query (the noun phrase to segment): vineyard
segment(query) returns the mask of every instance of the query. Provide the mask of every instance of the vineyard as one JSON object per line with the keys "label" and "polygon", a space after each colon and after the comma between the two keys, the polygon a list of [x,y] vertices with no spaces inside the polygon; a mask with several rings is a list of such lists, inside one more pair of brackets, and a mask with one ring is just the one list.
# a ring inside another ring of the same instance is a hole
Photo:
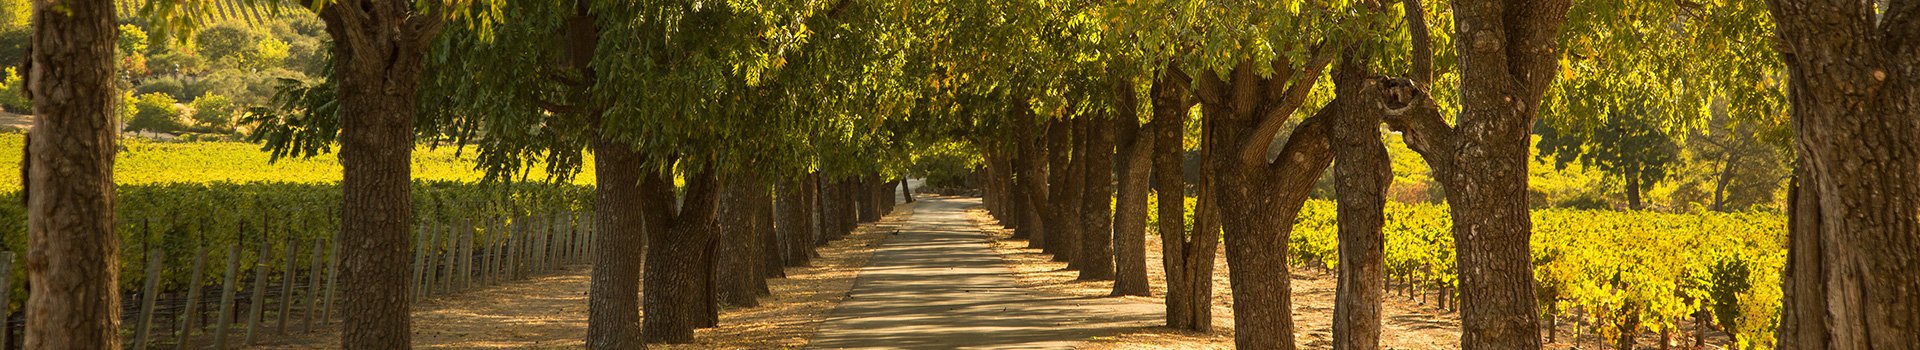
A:
{"label": "vineyard", "polygon": [[[1602,326],[1591,329],[1610,340],[1625,334],[1681,329],[1683,321],[1716,323],[1745,348],[1771,348],[1781,302],[1781,273],[1784,269],[1786,218],[1774,212],[1684,214],[1560,209],[1533,210],[1532,253],[1542,311],[1558,318],[1576,314]],[[1385,209],[1386,272],[1400,287],[1445,295],[1456,293],[1458,282],[1450,215],[1445,205],[1389,202]],[[1300,212],[1288,244],[1294,264],[1332,269],[1339,264],[1336,212],[1333,200],[1309,200]],[[1195,198],[1187,197],[1189,226]]]}
{"label": "vineyard", "polygon": [[[255,145],[240,143],[165,143],[126,139],[117,167],[116,215],[120,233],[120,284],[126,325],[134,325],[136,317],[157,313],[166,321],[186,313],[187,299],[201,299],[205,314],[220,301],[218,293],[201,292],[190,298],[190,289],[219,291],[222,284],[246,286],[238,302],[244,305],[292,305],[296,289],[313,301],[323,264],[338,252],[332,244],[339,229],[340,165],[329,157],[270,161]],[[416,151],[414,194],[417,245],[433,253],[416,258],[416,266],[442,267],[450,272],[460,259],[485,261],[502,247],[530,247],[538,242],[559,249],[582,244],[584,240],[519,242],[513,240],[539,227],[556,232],[582,232],[586,224],[572,225],[575,214],[592,211],[592,188],[578,183],[512,182],[481,183],[484,175],[447,148]],[[6,176],[0,182],[0,251],[23,253],[26,249],[25,208],[21,205],[18,177]],[[21,310],[27,297],[24,263],[13,262],[6,310]],[[0,134],[0,163],[19,164],[22,137],[18,134]],[[150,291],[161,297],[159,310],[151,311],[137,302]],[[582,255],[575,250],[566,260],[580,263]],[[528,178],[545,179],[545,174],[527,174]],[[415,276],[415,280],[435,280],[433,276]],[[453,281],[444,271],[439,281]],[[548,237],[573,237],[551,232]],[[221,265],[250,267],[221,269]],[[17,313],[7,318],[18,323]]]}

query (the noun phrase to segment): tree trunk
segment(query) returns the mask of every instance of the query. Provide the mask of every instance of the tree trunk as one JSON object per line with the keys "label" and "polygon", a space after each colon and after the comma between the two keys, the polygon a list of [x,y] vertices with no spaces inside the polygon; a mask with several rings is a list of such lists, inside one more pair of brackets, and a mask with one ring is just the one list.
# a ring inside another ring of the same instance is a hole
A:
{"label": "tree trunk", "polygon": [[1642,190],[1640,179],[1637,170],[1626,176],[1626,182],[1625,186],[1628,205],[1629,210],[1639,210],[1643,207],[1640,194]]}
{"label": "tree trunk", "polygon": [[818,251],[810,248],[821,246],[826,243],[825,239],[828,229],[826,225],[825,211],[820,192],[820,177],[817,172],[813,172],[799,179],[798,189],[801,193],[802,206],[806,209],[804,215],[813,236],[806,237],[809,243],[808,258],[815,258],[819,257]]}
{"label": "tree trunk", "polygon": [[642,343],[639,291],[642,260],[634,257],[633,252],[642,250],[646,227],[638,210],[644,209],[640,182],[644,160],[628,144],[606,138],[595,138],[594,144],[596,183],[595,228],[597,232],[593,239],[595,245],[591,284],[589,292],[589,314],[586,347],[590,349],[643,349]]}
{"label": "tree trunk", "polygon": [[861,208],[861,222],[871,223],[879,221],[885,212],[885,204],[882,199],[887,203],[891,203],[891,199],[880,197],[877,193],[882,181],[877,174],[870,174],[861,177],[855,182],[858,196],[863,204]]}
{"label": "tree trunk", "polygon": [[1046,143],[1044,153],[1047,171],[1046,179],[1037,180],[1046,183],[1047,195],[1039,198],[1046,201],[1034,201],[1044,206],[1042,224],[1048,236],[1041,247],[1045,253],[1053,254],[1053,261],[1067,261],[1066,247],[1077,235],[1079,226],[1073,221],[1061,218],[1077,218],[1078,207],[1070,204],[1076,201],[1068,198],[1078,198],[1071,183],[1067,180],[1072,173],[1070,163],[1072,153],[1071,148],[1072,121],[1063,119],[1051,118],[1047,121],[1044,138]]}
{"label": "tree trunk", "polygon": [[777,226],[778,236],[784,240],[784,266],[795,267],[808,267],[812,256],[813,218],[810,207],[806,203],[805,193],[808,189],[804,178],[781,181],[777,186],[778,193],[776,214],[779,225]]}
{"label": "tree trunk", "polygon": [[1351,97],[1335,100],[1341,104],[1324,107],[1336,110],[1330,133],[1335,161],[1337,209],[1339,267],[1333,328],[1334,348],[1344,350],[1378,349],[1381,326],[1380,304],[1385,291],[1383,235],[1385,192],[1392,175],[1387,154],[1379,129],[1382,117],[1377,107],[1375,83],[1366,78],[1370,73],[1364,70],[1367,58],[1350,49],[1334,76],[1336,95]]}
{"label": "tree trunk", "polygon": [[1293,67],[1284,62],[1274,62],[1275,76],[1263,79],[1255,73],[1254,62],[1241,62],[1232,72],[1228,82],[1211,72],[1201,74],[1198,94],[1203,102],[1204,132],[1218,150],[1210,153],[1207,161],[1215,166],[1213,193],[1216,197],[1230,271],[1238,349],[1291,349],[1295,348],[1287,247],[1294,220],[1332,156],[1326,130],[1332,117],[1324,116],[1328,109],[1302,122],[1289,137],[1276,163],[1266,159],[1267,150],[1285,117],[1295,108],[1326,63],[1316,58],[1298,84],[1287,86]]}
{"label": "tree trunk", "polygon": [[1139,296],[1150,296],[1145,249],[1145,242],[1148,194],[1148,179],[1154,139],[1153,130],[1141,127],[1138,116],[1133,109],[1136,94],[1132,84],[1116,84],[1116,106],[1115,128],[1121,154],[1118,158],[1120,173],[1113,220],[1113,244],[1116,275],[1112,296],[1134,295]]}
{"label": "tree trunk", "polygon": [[843,226],[840,231],[841,238],[852,233],[858,228],[858,224],[862,222],[859,217],[859,207],[866,198],[862,198],[860,188],[857,178],[842,180],[839,184],[837,190],[837,194],[842,197],[842,218],[841,222]]}
{"label": "tree trunk", "polygon": [[1004,152],[999,150],[999,144],[990,142],[982,142],[982,153],[983,165],[975,171],[975,175],[979,176],[982,193],[982,202],[989,214],[1000,222],[1003,227],[1012,228],[1011,204],[1016,193],[1025,193],[1010,190],[1004,183],[1009,182],[1012,177],[1012,172],[1008,170],[1009,164],[1005,158]]}
{"label": "tree trunk", "polygon": [[[1455,3],[1456,33],[1456,47],[1461,65],[1460,106],[1457,129],[1440,117],[1424,83],[1393,82],[1387,88],[1388,123],[1401,132],[1409,147],[1423,156],[1446,191],[1452,217],[1458,269],[1463,350],[1540,348],[1540,326],[1530,247],[1531,224],[1527,193],[1530,135],[1544,91],[1557,73],[1560,54],[1557,40],[1570,0],[1520,0],[1516,3],[1488,0]],[[1421,56],[1413,59],[1430,62],[1431,57]]]}
{"label": "tree trunk", "polygon": [[1087,127],[1085,149],[1082,154],[1086,155],[1084,188],[1080,221],[1083,228],[1080,238],[1081,246],[1077,256],[1080,269],[1079,280],[1113,280],[1114,269],[1112,241],[1113,170],[1114,152],[1113,117],[1104,113],[1094,113],[1085,123]]}
{"label": "tree trunk", "polygon": [[1050,141],[1049,153],[1057,153],[1060,160],[1056,165],[1064,172],[1058,176],[1058,182],[1050,181],[1061,188],[1052,199],[1053,212],[1045,220],[1060,227],[1050,243],[1055,245],[1053,261],[1068,262],[1067,269],[1078,269],[1077,253],[1080,249],[1080,238],[1085,228],[1078,220],[1084,207],[1083,202],[1085,171],[1084,141],[1085,117],[1076,117],[1066,120],[1057,142],[1053,136],[1055,131],[1049,130]]}
{"label": "tree trunk", "polygon": [[751,195],[755,231],[760,241],[757,253],[760,257],[761,275],[755,282],[757,291],[763,292],[764,297],[772,294],[767,284],[767,279],[785,278],[783,258],[783,240],[777,231],[777,218],[774,207],[773,186],[761,180],[763,175],[755,174],[755,190]]}
{"label": "tree trunk", "polygon": [[1725,211],[1726,195],[1727,188],[1731,180],[1735,176],[1734,165],[1743,157],[1728,150],[1721,170],[1715,185],[1712,208],[1713,211]]}
{"label": "tree trunk", "polygon": [[1010,102],[1009,119],[1013,129],[1015,152],[1011,160],[1011,170],[1014,174],[1011,203],[1013,212],[1010,216],[1016,224],[1014,237],[1028,239],[1030,248],[1054,241],[1058,235],[1055,226],[1049,223],[1052,211],[1047,206],[1051,197],[1048,180],[1056,171],[1042,163],[1050,151],[1042,149],[1032,133],[1033,117],[1024,99],[1017,98]]}
{"label": "tree trunk", "polygon": [[388,1],[351,0],[327,7],[319,13],[335,42],[334,52],[340,111],[340,161],[344,165],[342,230],[344,302],[342,347],[357,349],[410,349],[410,287],[407,267],[412,247],[408,239],[413,215],[410,170],[418,87],[422,62],[445,18],[415,13],[407,4]]}
{"label": "tree trunk", "polygon": [[693,341],[693,330],[710,323],[713,315],[713,297],[709,289],[712,269],[711,260],[720,184],[714,169],[709,166],[686,178],[685,199],[676,211],[674,204],[674,185],[670,175],[656,172],[649,174],[643,182],[643,210],[651,242],[647,247],[647,264],[644,270],[643,329],[649,343],[688,343]]}
{"label": "tree trunk", "polygon": [[1219,238],[1217,229],[1209,230],[1205,214],[1212,211],[1204,205],[1196,209],[1196,228],[1189,234],[1186,225],[1184,158],[1183,138],[1189,103],[1184,83],[1177,82],[1185,75],[1171,64],[1163,75],[1152,87],[1153,126],[1148,128],[1154,137],[1153,166],[1157,196],[1158,231],[1162,238],[1163,260],[1168,293],[1165,299],[1168,328],[1209,332],[1212,326],[1211,303],[1212,274]]}
{"label": "tree trunk", "polygon": [[29,93],[39,116],[27,146],[25,197],[29,230],[27,268],[30,295],[23,311],[28,317],[24,334],[26,349],[121,349],[118,279],[118,237],[114,214],[115,200],[113,166],[118,147],[114,108],[119,100],[114,83],[114,47],[118,36],[113,2],[101,0],[53,2],[34,1],[32,48],[28,64]]}
{"label": "tree trunk", "polygon": [[906,203],[913,203],[915,199],[912,194],[912,190],[908,181],[908,177],[903,176],[898,182],[903,200]]}
{"label": "tree trunk", "polygon": [[1778,347],[1782,349],[1905,349],[1920,343],[1920,263],[1920,221],[1920,181],[1920,142],[1912,137],[1920,128],[1920,28],[1920,1],[1880,2],[1878,18],[1873,3],[1823,0],[1771,0],[1766,2],[1777,29],[1776,44],[1789,71],[1788,88],[1796,153],[1801,157],[1791,194],[1788,253]]}
{"label": "tree trunk", "polygon": [[[720,304],[736,307],[753,307],[758,305],[757,297],[767,290],[759,270],[762,263],[755,259],[757,250],[754,246],[758,241],[756,224],[758,220],[754,218],[753,191],[758,190],[749,174],[734,174],[728,176],[721,196],[718,215],[721,239],[717,240],[715,274],[718,279],[715,294]],[[755,280],[763,281],[756,285]]]}
{"label": "tree trunk", "polygon": [[824,246],[830,242],[841,238],[847,225],[846,221],[845,197],[841,195],[841,186],[836,182],[827,180],[824,176],[817,176],[818,195],[821,215],[822,215],[822,229],[819,244]]}

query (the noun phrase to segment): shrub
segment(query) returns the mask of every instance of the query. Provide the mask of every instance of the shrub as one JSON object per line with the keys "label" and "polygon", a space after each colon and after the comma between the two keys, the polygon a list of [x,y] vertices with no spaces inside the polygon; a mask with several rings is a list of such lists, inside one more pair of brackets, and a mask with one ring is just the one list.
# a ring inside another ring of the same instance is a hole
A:
{"label": "shrub", "polygon": [[5,74],[4,81],[0,81],[0,107],[9,112],[23,114],[33,114],[32,104],[25,96],[25,84],[22,78],[17,72],[16,68],[8,67]]}
{"label": "shrub", "polygon": [[173,106],[177,102],[170,96],[160,93],[141,94],[134,104],[135,108],[134,114],[127,124],[127,130],[145,130],[153,132],[174,133],[182,131],[185,127],[179,119],[181,112]]}
{"label": "shrub", "polygon": [[156,94],[154,93],[165,94],[176,100],[189,98],[185,92],[184,84],[182,80],[174,77],[157,77],[150,79],[146,79],[134,88],[134,92],[139,95]]}
{"label": "shrub", "polygon": [[1609,210],[1613,208],[1607,201],[1592,194],[1579,194],[1581,195],[1561,201],[1555,204],[1556,208],[1578,209],[1585,210]]}
{"label": "shrub", "polygon": [[169,50],[149,57],[146,65],[153,74],[172,74],[195,75],[206,71],[206,59],[192,52]]}
{"label": "shrub", "polygon": [[191,104],[194,111],[192,119],[200,125],[224,130],[230,127],[233,117],[235,106],[228,97],[215,94],[208,94],[194,100]]}

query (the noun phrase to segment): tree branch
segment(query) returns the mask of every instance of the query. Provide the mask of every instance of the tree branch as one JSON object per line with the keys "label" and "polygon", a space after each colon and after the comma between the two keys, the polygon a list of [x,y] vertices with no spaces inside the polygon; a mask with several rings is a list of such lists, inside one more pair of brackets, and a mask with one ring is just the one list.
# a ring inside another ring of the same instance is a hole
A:
{"label": "tree branch", "polygon": [[[1310,117],[1305,119],[1294,130],[1283,147],[1278,159],[1267,166],[1267,171],[1274,172],[1280,179],[1303,179],[1308,178],[1317,179],[1330,163],[1333,156],[1331,141],[1328,130],[1334,119],[1338,117],[1338,108],[1323,108]],[[1312,181],[1307,181],[1305,186],[1311,186]]]}
{"label": "tree branch", "polygon": [[1262,116],[1254,132],[1240,145],[1239,154],[1243,161],[1254,162],[1264,160],[1268,146],[1285,124],[1290,115],[1301,106],[1318,79],[1343,45],[1337,44],[1331,41],[1324,41],[1315,47],[1313,57],[1301,67],[1301,74],[1293,74],[1293,80],[1287,87],[1281,100],[1269,108],[1266,114]]}
{"label": "tree branch", "polygon": [[1413,81],[1423,87],[1432,85],[1432,44],[1431,35],[1425,21],[1421,0],[1403,0],[1403,10],[1410,37],[1410,50],[1409,55],[1411,65],[1409,75]]}
{"label": "tree branch", "polygon": [[577,106],[560,104],[550,102],[543,99],[536,99],[534,102],[536,106],[549,112],[549,113],[564,114],[582,113],[583,109]]}
{"label": "tree branch", "polygon": [[1384,120],[1391,130],[1401,132],[1407,146],[1421,155],[1433,170],[1436,179],[1443,179],[1452,175],[1455,166],[1447,151],[1453,147],[1454,131],[1439,113],[1437,107],[1425,87],[1406,78],[1393,78],[1382,82],[1382,108],[1385,112]]}

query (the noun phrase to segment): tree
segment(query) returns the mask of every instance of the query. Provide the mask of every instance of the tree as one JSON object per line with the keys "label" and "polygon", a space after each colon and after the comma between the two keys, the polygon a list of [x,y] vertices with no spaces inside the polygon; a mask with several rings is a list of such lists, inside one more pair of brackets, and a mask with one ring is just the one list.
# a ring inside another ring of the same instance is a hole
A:
{"label": "tree", "polygon": [[1669,170],[1678,159],[1679,144],[1652,120],[1655,113],[1648,113],[1652,107],[1643,98],[1634,100],[1627,105],[1616,107],[1602,125],[1587,127],[1576,125],[1561,127],[1540,123],[1535,127],[1541,138],[1536,145],[1540,150],[1540,157],[1553,156],[1557,168],[1561,170],[1576,159],[1586,166],[1595,167],[1609,175],[1624,179],[1627,202],[1630,210],[1643,209],[1641,194],[1648,188],[1667,178]]}
{"label": "tree", "polygon": [[[1333,172],[1340,180],[1335,183],[1337,202],[1339,271],[1333,329],[1337,349],[1378,349],[1381,329],[1381,302],[1385,292],[1385,269],[1384,208],[1387,188],[1393,174],[1380,131],[1383,113],[1373,106],[1378,105],[1378,83],[1368,79],[1367,53],[1349,47],[1333,77],[1337,98],[1324,109],[1338,112],[1328,131],[1335,162]],[[1418,13],[1417,7],[1408,7],[1410,13]]]}
{"label": "tree", "polygon": [[113,166],[118,144],[113,111],[119,97],[115,85],[114,57],[118,32],[113,2],[102,0],[57,1],[34,1],[32,46],[26,69],[30,78],[27,91],[37,113],[36,126],[30,131],[24,168],[28,231],[27,275],[32,288],[25,306],[28,316],[23,335],[26,349],[117,349],[121,347],[118,278],[118,234],[114,217],[115,189]]}
{"label": "tree", "polygon": [[1146,296],[1150,295],[1145,249],[1146,222],[1150,172],[1153,168],[1150,162],[1156,138],[1155,129],[1161,124],[1150,124],[1144,128],[1135,112],[1138,106],[1135,85],[1131,80],[1114,84],[1115,108],[1115,137],[1117,141],[1119,178],[1113,220],[1113,247],[1116,272],[1113,296]]}
{"label": "tree", "polygon": [[[1539,113],[1540,100],[1559,69],[1559,45],[1557,40],[1570,2],[1561,0],[1479,0],[1454,3],[1453,12],[1456,24],[1454,52],[1459,56],[1459,113],[1453,126],[1445,122],[1427,90],[1432,72],[1412,71],[1413,78],[1387,83],[1382,90],[1388,107],[1387,123],[1402,134],[1408,146],[1423,155],[1446,190],[1451,213],[1458,260],[1462,330],[1461,344],[1464,349],[1533,349],[1539,347],[1539,310],[1535,292],[1530,246],[1531,222],[1526,190],[1529,132]],[[1431,47],[1421,47],[1429,38],[1414,38],[1410,58],[1414,67],[1432,67]]]}
{"label": "tree", "polygon": [[[253,119],[268,122],[259,129],[281,132],[268,147],[277,155],[296,154],[310,156],[329,150],[329,145],[337,140],[344,169],[341,232],[344,324],[342,334],[342,347],[360,349],[400,349],[410,347],[410,285],[405,267],[411,248],[408,238],[413,220],[410,167],[422,66],[433,41],[447,23],[472,15],[489,22],[494,14],[465,12],[468,2],[338,0],[300,1],[302,6],[317,13],[334,41],[334,75],[321,85],[338,91],[314,92],[317,87],[287,86],[295,98],[283,99],[283,106],[335,106],[300,110],[301,118],[336,121],[312,126],[292,127],[270,114]],[[142,10],[163,39],[171,32],[184,36],[194,33],[210,14],[212,2],[154,0]],[[279,11],[277,4],[260,4],[246,9]]]}
{"label": "tree", "polygon": [[[1153,162],[1157,200],[1158,231],[1162,238],[1163,265],[1167,282],[1166,311],[1168,327],[1204,332],[1212,330],[1212,280],[1214,263],[1220,238],[1217,217],[1211,205],[1212,196],[1203,196],[1194,210],[1194,221],[1188,229],[1185,199],[1184,136],[1188,119],[1187,111],[1194,101],[1185,90],[1185,73],[1170,64],[1154,82],[1152,89],[1153,126],[1154,148]],[[1198,192],[1207,193],[1211,182],[1202,177]]]}
{"label": "tree", "polygon": [[186,128],[179,119],[181,112],[173,106],[177,102],[169,95],[162,93],[150,93],[140,95],[135,106],[135,113],[127,122],[126,127],[128,131],[143,130],[151,132],[170,133],[176,133]]}
{"label": "tree", "polygon": [[219,25],[200,32],[195,35],[194,40],[200,54],[212,61],[219,62],[239,59],[245,51],[252,50],[258,41],[252,33],[237,25]]}
{"label": "tree", "polygon": [[1113,192],[1114,135],[1115,119],[1108,110],[1089,114],[1087,120],[1083,122],[1086,129],[1084,147],[1085,162],[1084,166],[1085,177],[1082,198],[1080,247],[1077,258],[1080,269],[1079,280],[1112,280],[1114,275],[1113,248]]}
{"label": "tree", "polygon": [[231,100],[225,96],[213,94],[208,94],[195,99],[191,104],[194,110],[193,119],[201,125],[217,128],[227,128],[233,121],[234,106]]}
{"label": "tree", "polygon": [[1789,71],[1787,86],[1795,149],[1801,158],[1790,192],[1788,256],[1778,347],[1800,349],[1904,348],[1920,343],[1920,277],[1920,267],[1912,263],[1920,249],[1919,193],[1914,176],[1920,173],[1920,145],[1914,140],[1916,111],[1920,111],[1920,55],[1920,2],[1905,0],[1874,3],[1837,1],[1771,0],[1766,2],[1777,34],[1774,42]]}

